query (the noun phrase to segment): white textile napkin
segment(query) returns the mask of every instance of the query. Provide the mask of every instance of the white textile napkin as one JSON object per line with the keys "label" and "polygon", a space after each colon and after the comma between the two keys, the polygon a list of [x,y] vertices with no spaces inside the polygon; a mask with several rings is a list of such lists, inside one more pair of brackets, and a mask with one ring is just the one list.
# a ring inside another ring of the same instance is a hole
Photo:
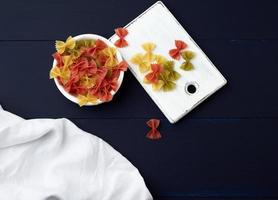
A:
{"label": "white textile napkin", "polygon": [[151,200],[152,197],[145,184],[143,179],[136,168],[125,158],[108,144],[101,139],[85,132],[80,129],[67,119],[38,119],[26,120],[4,110],[0,107],[0,199],[7,200]]}

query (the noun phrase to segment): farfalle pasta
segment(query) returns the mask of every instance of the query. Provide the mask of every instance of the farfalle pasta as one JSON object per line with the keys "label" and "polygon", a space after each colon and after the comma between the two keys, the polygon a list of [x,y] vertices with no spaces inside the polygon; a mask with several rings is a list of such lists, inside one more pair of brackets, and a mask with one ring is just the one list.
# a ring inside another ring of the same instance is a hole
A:
{"label": "farfalle pasta", "polygon": [[59,84],[69,93],[77,98],[80,106],[88,104],[96,104],[100,101],[105,102],[111,101],[113,97],[111,93],[113,91],[117,91],[118,87],[118,79],[121,72],[127,70],[127,64],[125,61],[119,62],[116,55],[116,49],[108,46],[105,42],[99,39],[97,40],[79,40],[75,41],[71,36],[65,42],[61,41],[56,41],[55,46],[57,51],[52,55],[56,61],[56,65],[52,67],[50,74],[50,78],[54,78],[58,80]]}
{"label": "farfalle pasta", "polygon": [[169,91],[173,90],[176,86],[176,81],[180,78],[180,74],[176,71],[174,69],[174,62],[172,61],[167,60],[167,58],[162,55],[153,53],[156,47],[157,46],[153,43],[150,42],[142,44],[142,47],[144,51],[144,53],[138,53],[134,55],[131,59],[132,63],[138,66],[139,70],[141,73],[145,74],[144,79],[144,83],[152,85],[152,89],[155,91],[159,91],[160,90],[165,91]]}
{"label": "farfalle pasta", "polygon": [[150,42],[142,44],[142,47],[145,52],[144,57],[144,59],[148,62],[152,62],[155,58],[155,54],[154,56],[153,52],[156,47],[157,46],[153,43]]}
{"label": "farfalle pasta", "polygon": [[184,42],[181,40],[175,40],[175,44],[176,48],[169,50],[169,55],[174,59],[179,60],[181,55],[181,51],[185,49],[188,45]]}
{"label": "farfalle pasta", "polygon": [[124,28],[119,28],[115,29],[115,31],[116,35],[120,38],[114,42],[116,43],[114,43],[116,47],[121,48],[128,46],[128,42],[125,39],[125,38],[128,34],[128,30]]}
{"label": "farfalle pasta", "polygon": [[59,54],[63,54],[65,51],[74,49],[74,48],[76,44],[74,40],[70,35],[65,42],[61,41],[56,41],[55,45],[56,49]]}
{"label": "farfalle pasta", "polygon": [[112,47],[108,47],[106,48],[101,52],[105,55],[103,56],[106,57],[105,66],[110,67],[112,67],[116,65],[117,64],[116,53],[116,49]]}
{"label": "farfalle pasta", "polygon": [[150,62],[148,62],[145,58],[143,54],[139,53],[137,54],[136,54],[131,58],[131,62],[134,64],[138,65],[140,72],[143,73],[149,71],[150,67]]}
{"label": "farfalle pasta", "polygon": [[176,82],[180,77],[180,74],[176,71],[174,69],[174,62],[172,61],[166,61],[163,65],[159,64],[152,64],[151,67],[151,71],[146,75],[145,76],[144,82],[148,84],[152,84],[152,89],[155,91],[157,91],[161,89],[166,92],[175,89],[176,85],[175,81]]}
{"label": "farfalle pasta", "polygon": [[180,68],[186,71],[189,71],[193,69],[194,67],[191,61],[195,56],[195,53],[191,51],[185,51],[181,53],[181,55],[184,61],[181,65]]}
{"label": "farfalle pasta", "polygon": [[147,134],[146,136],[148,139],[155,140],[160,139],[162,137],[161,133],[157,130],[159,126],[160,122],[160,120],[156,119],[151,119],[148,121],[147,122],[148,127],[152,128],[151,129]]}

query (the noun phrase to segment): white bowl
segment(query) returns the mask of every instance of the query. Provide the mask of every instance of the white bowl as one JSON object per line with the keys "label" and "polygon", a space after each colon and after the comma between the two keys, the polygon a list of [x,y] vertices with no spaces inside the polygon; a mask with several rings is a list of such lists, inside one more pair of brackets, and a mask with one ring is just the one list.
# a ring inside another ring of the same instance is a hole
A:
{"label": "white bowl", "polygon": [[[99,39],[106,43],[108,46],[113,47],[116,49],[116,56],[118,60],[118,62],[121,62],[123,60],[121,55],[119,51],[117,49],[114,44],[105,38],[101,36],[94,34],[81,34],[83,35],[79,35],[72,38],[76,40],[89,39],[95,39],[95,40]],[[68,99],[73,102],[78,104],[78,100],[76,96],[70,94],[61,86],[56,78],[55,77],[54,81],[57,87],[62,94]],[[122,83],[124,75],[124,73],[122,70],[118,79],[118,86],[117,90],[119,89]],[[90,103],[85,104],[85,106],[88,106],[97,105],[105,102],[102,101],[100,100],[97,100],[96,104]],[[53,63],[53,67],[56,66],[57,63],[55,59],[54,59]],[[114,96],[117,91],[111,91],[111,94]]]}

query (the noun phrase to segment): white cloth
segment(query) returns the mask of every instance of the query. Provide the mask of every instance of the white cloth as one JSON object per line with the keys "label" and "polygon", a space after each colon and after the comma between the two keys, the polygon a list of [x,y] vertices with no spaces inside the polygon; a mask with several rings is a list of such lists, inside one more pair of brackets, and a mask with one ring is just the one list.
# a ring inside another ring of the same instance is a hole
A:
{"label": "white cloth", "polygon": [[0,199],[7,200],[151,200],[152,197],[137,169],[126,159],[109,145],[101,139],[97,137],[87,133],[76,127],[73,123],[66,119],[41,119],[25,120],[15,115],[3,110],[0,105]]}

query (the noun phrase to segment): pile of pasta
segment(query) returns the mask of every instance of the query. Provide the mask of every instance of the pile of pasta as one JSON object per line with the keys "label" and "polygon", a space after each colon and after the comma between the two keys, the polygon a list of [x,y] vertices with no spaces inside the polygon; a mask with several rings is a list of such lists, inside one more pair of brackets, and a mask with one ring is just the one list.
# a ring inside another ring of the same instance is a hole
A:
{"label": "pile of pasta", "polygon": [[52,55],[56,61],[56,65],[52,67],[50,74],[50,78],[54,78],[58,80],[59,84],[69,93],[77,97],[79,105],[82,106],[88,104],[96,104],[99,102],[106,102],[111,101],[113,97],[112,92],[116,92],[118,88],[118,81],[121,72],[127,70],[127,63],[124,61],[119,62],[116,55],[116,49],[108,46],[105,42],[99,39],[95,40],[76,40],[70,36],[65,42],[57,40],[55,46],[57,51]]}
{"label": "pile of pasta", "polygon": [[[157,45],[151,42],[147,42],[142,44],[142,48],[144,51],[144,53],[138,53],[134,55],[131,59],[132,63],[138,66],[139,71],[144,75],[144,83],[151,84],[154,91],[158,91],[161,90],[166,92],[174,90],[176,87],[176,81],[182,76],[175,69],[175,63],[173,60],[169,60],[162,55],[153,53]],[[182,70],[189,71],[193,69],[194,67],[191,61],[195,56],[194,52],[187,50],[183,50],[187,48],[187,44],[180,40],[176,40],[175,43],[176,48],[169,50],[169,54],[173,59],[178,60],[182,57],[183,61],[180,67]]]}

